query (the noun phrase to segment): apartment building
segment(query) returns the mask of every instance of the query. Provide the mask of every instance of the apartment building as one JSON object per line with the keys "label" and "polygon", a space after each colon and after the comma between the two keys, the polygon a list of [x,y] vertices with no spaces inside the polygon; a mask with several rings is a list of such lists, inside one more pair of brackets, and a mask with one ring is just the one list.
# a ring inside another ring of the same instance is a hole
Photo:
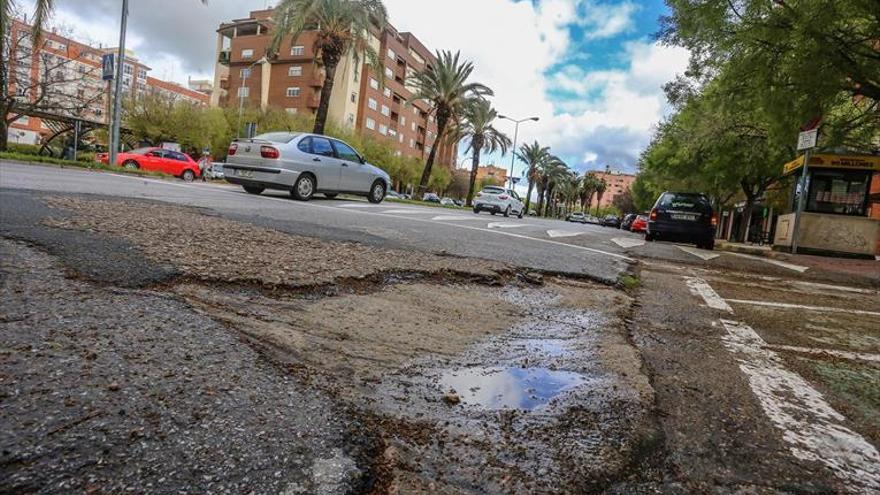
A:
{"label": "apartment building", "polygon": [[[364,63],[364,57],[347,56],[337,67],[329,111],[329,119],[341,125],[346,125],[366,135],[387,140],[399,155],[425,159],[436,142],[436,124],[428,106],[421,102],[408,104],[413,92],[406,85],[407,77],[435,60],[430,52],[412,33],[400,33],[389,25],[385,30],[374,32],[371,46],[380,56],[382,67],[376,68]],[[277,56],[268,61],[263,58],[273,35],[272,9],[251,11],[249,17],[221,24],[217,32],[217,62],[211,104],[220,106],[277,107],[292,113],[307,112],[314,113],[318,107],[325,76],[321,63],[313,48],[317,32],[306,31],[295,41],[290,35],[281,42]],[[455,145],[442,144],[438,150],[437,163],[450,167],[454,165]]]}
{"label": "apartment building", "polygon": [[484,166],[479,166],[477,174],[477,181],[479,182],[485,179],[490,179],[498,185],[503,185],[507,184],[508,178],[508,172],[505,168],[492,165],[488,165]]}
{"label": "apartment building", "polygon": [[607,187],[599,203],[598,197],[594,196],[591,203],[591,207],[595,208],[598,202],[599,207],[607,207],[612,205],[615,197],[629,190],[637,177],[634,175],[606,168],[606,171],[593,171],[592,173],[599,179],[605,180]]}
{"label": "apartment building", "polygon": [[[102,80],[101,59],[105,53],[115,53],[116,49],[90,46],[53,31],[44,33],[40,48],[35,50],[32,43],[31,26],[19,19],[13,19],[10,30],[9,75],[9,91],[25,102],[42,101],[36,108],[44,113],[74,116],[87,120],[106,124],[109,120],[110,84]],[[149,77],[150,68],[135,57],[133,53],[127,53],[122,76],[123,90],[126,97],[136,97],[154,92],[171,99],[188,101],[199,104],[208,104],[209,96],[172,83]],[[53,133],[48,123],[37,117],[22,117],[11,125],[9,131],[10,142],[29,144],[38,144]],[[51,82],[45,85],[39,84],[47,79]]]}

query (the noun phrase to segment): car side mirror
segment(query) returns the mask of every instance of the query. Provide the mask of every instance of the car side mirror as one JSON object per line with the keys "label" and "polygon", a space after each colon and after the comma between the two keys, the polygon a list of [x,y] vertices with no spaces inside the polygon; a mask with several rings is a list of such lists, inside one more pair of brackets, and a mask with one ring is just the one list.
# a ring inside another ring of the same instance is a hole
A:
{"label": "car side mirror", "polygon": [[358,156],[359,160],[361,164],[366,164],[366,160],[363,156],[359,155]]}

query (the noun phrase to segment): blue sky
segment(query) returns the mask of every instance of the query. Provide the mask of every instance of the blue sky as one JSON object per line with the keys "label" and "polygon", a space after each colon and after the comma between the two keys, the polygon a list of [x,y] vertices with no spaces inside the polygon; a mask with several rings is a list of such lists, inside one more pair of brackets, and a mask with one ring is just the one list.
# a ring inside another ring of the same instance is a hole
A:
{"label": "blue sky", "polygon": [[[662,46],[653,38],[659,27],[658,18],[666,9],[660,0],[385,0],[393,24],[400,30],[413,32],[431,49],[459,50],[475,64],[474,79],[491,86],[495,92],[493,103],[500,113],[519,118],[538,116],[542,120],[520,126],[520,142],[537,140],[549,146],[575,170],[603,169],[607,167],[634,172],[638,156],[647,145],[658,121],[669,112],[661,87],[686,68],[688,53],[680,48]],[[263,8],[275,2],[264,0],[211,0],[206,8],[195,0],[131,0],[129,45],[153,70],[153,76],[185,83],[187,77],[212,78],[216,28],[223,21],[246,16],[249,10]],[[78,38],[106,45],[117,44],[119,0],[56,0],[58,22],[67,26]],[[509,165],[509,157],[488,156],[482,161]],[[513,136],[513,124],[502,120],[496,126]],[[522,165],[518,163],[515,175],[521,175]],[[21,2],[29,9],[30,0]]]}

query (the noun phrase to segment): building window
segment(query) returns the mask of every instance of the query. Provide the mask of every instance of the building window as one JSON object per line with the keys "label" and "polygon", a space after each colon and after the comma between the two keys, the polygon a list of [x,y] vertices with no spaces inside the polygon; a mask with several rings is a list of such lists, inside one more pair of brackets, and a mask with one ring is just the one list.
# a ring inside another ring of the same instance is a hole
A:
{"label": "building window", "polygon": [[251,69],[249,68],[244,68],[240,69],[240,78],[243,79],[247,78],[251,76]]}
{"label": "building window", "polygon": [[382,115],[386,116],[390,116],[390,109],[388,106],[384,105],[382,105],[381,110]]}
{"label": "building window", "polygon": [[379,84],[377,80],[373,78],[370,78],[370,87],[376,90],[380,89],[379,88]]}
{"label": "building window", "polygon": [[376,100],[372,98],[369,98],[368,101],[368,107],[373,110],[377,110],[378,106],[378,104]]}
{"label": "building window", "polygon": [[146,79],[147,75],[147,71],[143,69],[140,69],[138,72],[138,78],[141,79]]}
{"label": "building window", "polygon": [[292,46],[291,49],[291,55],[294,56],[300,56],[304,55],[304,46]]}
{"label": "building window", "polygon": [[418,108],[415,107],[411,108],[413,109],[413,114],[418,116],[419,112]]}
{"label": "building window", "polygon": [[388,98],[391,98],[392,92],[389,88],[385,87],[383,91],[384,96]]}
{"label": "building window", "polygon": [[393,70],[387,67],[385,67],[385,76],[392,79],[394,78],[394,74]]}
{"label": "building window", "polygon": [[288,89],[287,87],[286,95],[289,97],[299,97],[300,95],[300,88],[298,87],[289,87]]}
{"label": "building window", "polygon": [[414,133],[416,130],[416,122],[411,122],[411,129]]}
{"label": "building window", "polygon": [[352,92],[351,95],[351,101],[352,103],[356,103],[357,101],[357,94],[356,92]]}
{"label": "building window", "polygon": [[401,116],[400,119],[400,125],[404,127],[406,126],[406,118],[403,116]]}
{"label": "building window", "polygon": [[238,90],[238,97],[243,98],[249,97],[249,87],[239,87]]}
{"label": "building window", "polygon": [[298,77],[302,76],[302,66],[291,66],[288,71],[288,75],[291,77]]}
{"label": "building window", "polygon": [[132,75],[134,70],[132,66],[128,64],[125,64],[123,68],[123,73],[127,75]]}
{"label": "building window", "polygon": [[396,60],[396,54],[393,50],[389,48],[387,51],[387,55],[389,59],[394,60]]}
{"label": "building window", "polygon": [[397,131],[391,128],[389,128],[387,132],[390,137],[395,138],[398,136]]}
{"label": "building window", "polygon": [[388,127],[385,125],[380,125],[379,128],[379,133],[383,135],[387,135],[388,133]]}
{"label": "building window", "polygon": [[414,139],[411,138],[409,144],[410,148],[415,148],[415,143]]}
{"label": "building window", "polygon": [[404,137],[403,133],[401,133],[398,135],[399,141],[399,143],[403,144],[404,142]]}
{"label": "building window", "polygon": [[254,58],[253,57],[254,53],[254,49],[243,49],[241,52],[241,58],[246,59]]}
{"label": "building window", "polygon": [[871,171],[825,170],[815,170],[812,174],[806,211],[824,213],[860,216],[867,216],[866,206],[870,187]]}
{"label": "building window", "polygon": [[365,125],[366,127],[367,128],[371,130],[375,130],[376,124],[375,120],[368,118],[367,117]]}
{"label": "building window", "polygon": [[299,109],[291,107],[285,109],[287,113],[292,114],[297,114]]}
{"label": "building window", "polygon": [[355,114],[349,112],[347,120],[348,125],[353,126],[354,126],[355,122]]}

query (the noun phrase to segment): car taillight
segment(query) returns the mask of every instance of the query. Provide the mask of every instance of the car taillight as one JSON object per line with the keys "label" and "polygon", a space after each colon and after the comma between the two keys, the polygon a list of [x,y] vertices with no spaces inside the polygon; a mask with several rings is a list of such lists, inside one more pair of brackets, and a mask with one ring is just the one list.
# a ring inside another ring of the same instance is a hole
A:
{"label": "car taillight", "polygon": [[507,195],[499,195],[498,198],[502,200],[505,200],[509,198],[509,196]]}
{"label": "car taillight", "polygon": [[278,159],[280,156],[280,152],[277,148],[270,146],[265,146],[265,145],[260,148],[261,157],[269,159]]}
{"label": "car taillight", "polygon": [[656,209],[652,209],[650,213],[650,220],[655,221],[657,218],[657,213]]}
{"label": "car taillight", "polygon": [[238,145],[234,143],[230,145],[228,149],[228,155],[230,155],[231,156],[236,154],[238,147]]}
{"label": "car taillight", "polygon": [[712,215],[711,220],[711,224],[713,227],[718,225],[718,219],[717,215]]}

